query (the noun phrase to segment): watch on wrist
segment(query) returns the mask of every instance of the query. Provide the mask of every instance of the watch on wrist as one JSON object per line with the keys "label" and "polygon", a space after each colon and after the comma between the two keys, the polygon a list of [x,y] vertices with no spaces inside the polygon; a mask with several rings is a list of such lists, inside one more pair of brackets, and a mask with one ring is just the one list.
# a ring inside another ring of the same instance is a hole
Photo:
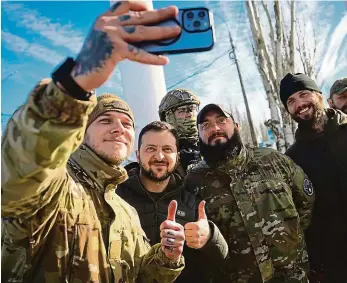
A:
{"label": "watch on wrist", "polygon": [[70,57],[68,57],[52,74],[52,78],[55,84],[58,82],[63,86],[68,95],[69,95],[76,99],[81,100],[85,100],[85,101],[89,100],[89,99],[92,94],[92,92],[88,92],[81,88],[71,76],[71,72],[74,67],[77,63]]}

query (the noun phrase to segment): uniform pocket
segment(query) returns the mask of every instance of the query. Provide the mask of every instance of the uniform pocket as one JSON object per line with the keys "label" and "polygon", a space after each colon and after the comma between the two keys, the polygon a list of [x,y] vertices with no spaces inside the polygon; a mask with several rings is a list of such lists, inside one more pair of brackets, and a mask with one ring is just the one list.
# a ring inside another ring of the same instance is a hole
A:
{"label": "uniform pocket", "polygon": [[290,263],[298,260],[298,254],[302,249],[302,234],[300,228],[299,216],[295,207],[290,189],[288,185],[282,181],[277,179],[268,179],[257,183],[253,190],[255,205],[258,212],[260,223],[257,224],[262,228],[262,232],[270,248],[270,254],[275,267],[287,266]]}
{"label": "uniform pocket", "polygon": [[101,232],[101,226],[99,221],[93,219],[87,214],[80,214],[73,228],[73,238],[71,250],[72,252],[70,259],[69,270],[67,277],[70,283],[75,282],[109,282],[110,268],[107,259],[106,251]]}

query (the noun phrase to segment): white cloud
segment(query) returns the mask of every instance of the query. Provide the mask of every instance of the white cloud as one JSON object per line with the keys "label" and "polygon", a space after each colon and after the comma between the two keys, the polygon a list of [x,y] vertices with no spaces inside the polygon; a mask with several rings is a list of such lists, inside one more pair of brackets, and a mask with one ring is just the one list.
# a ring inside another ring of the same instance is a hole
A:
{"label": "white cloud", "polygon": [[56,65],[63,60],[64,57],[58,53],[48,48],[38,44],[30,43],[26,40],[18,36],[8,32],[2,30],[2,40],[6,47],[7,48],[15,52],[24,54],[32,56],[40,60],[52,65]]}
{"label": "white cloud", "polygon": [[336,27],[328,41],[328,47],[325,53],[318,76],[319,82],[323,82],[336,74],[336,70],[341,70],[347,66],[346,61],[346,55],[339,51],[346,47],[347,27],[347,14],[345,14]]}
{"label": "white cloud", "polygon": [[52,44],[56,46],[60,46],[68,48],[71,52],[77,53],[80,49],[83,43],[84,36],[79,32],[75,30],[71,24],[63,25],[59,23],[55,23],[50,19],[41,15],[36,11],[25,7],[24,5],[15,3],[3,2],[2,4],[2,8],[5,13],[8,14],[10,20],[15,21],[17,25],[33,31],[43,37],[49,40]]}

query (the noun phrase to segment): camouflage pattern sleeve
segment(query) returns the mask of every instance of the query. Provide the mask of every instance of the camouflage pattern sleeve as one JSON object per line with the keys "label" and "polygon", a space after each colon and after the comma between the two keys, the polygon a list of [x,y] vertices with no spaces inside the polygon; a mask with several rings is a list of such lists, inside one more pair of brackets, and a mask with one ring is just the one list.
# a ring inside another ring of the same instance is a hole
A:
{"label": "camouflage pattern sleeve", "polygon": [[199,250],[207,256],[212,264],[216,266],[222,266],[224,261],[227,257],[228,253],[228,245],[225,239],[219,229],[212,221],[208,221],[209,223],[210,228],[211,232],[211,236],[205,246],[200,249]]}
{"label": "camouflage pattern sleeve", "polygon": [[96,103],[95,95],[88,101],[79,101],[61,91],[50,79],[44,79],[36,86],[30,95],[27,102],[14,113],[3,136],[2,145],[1,175],[2,179],[2,217],[29,217],[35,214],[38,209],[50,202],[60,186],[51,186],[51,183],[59,179],[63,180],[66,173],[66,163],[71,154],[80,144],[83,140],[87,116],[92,110]]}
{"label": "camouflage pattern sleeve", "polygon": [[292,194],[294,202],[300,218],[300,223],[303,230],[307,228],[310,224],[314,200],[315,200],[315,196],[314,189],[312,183],[308,178],[302,169],[293,163],[293,171]]}
{"label": "camouflage pattern sleeve", "polygon": [[144,283],[151,283],[156,282],[165,283],[174,282],[177,277],[179,276],[185,265],[184,262],[184,258],[182,255],[176,263],[167,258],[165,254],[162,251],[160,243],[155,245],[151,248],[148,242],[144,239],[139,239],[138,248],[139,248],[138,252],[141,254],[146,253],[141,259],[140,269],[138,279],[139,282]]}

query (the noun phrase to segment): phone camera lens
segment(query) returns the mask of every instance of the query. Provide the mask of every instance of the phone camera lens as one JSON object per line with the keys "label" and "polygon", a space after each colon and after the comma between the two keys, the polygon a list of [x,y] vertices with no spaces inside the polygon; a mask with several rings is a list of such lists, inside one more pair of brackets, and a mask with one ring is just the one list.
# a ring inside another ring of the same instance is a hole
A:
{"label": "phone camera lens", "polygon": [[199,11],[198,16],[201,18],[205,17],[206,14],[205,11]]}
{"label": "phone camera lens", "polygon": [[193,23],[194,27],[198,28],[199,27],[201,26],[201,22],[199,21],[194,21]]}
{"label": "phone camera lens", "polygon": [[187,16],[188,19],[192,19],[194,17],[194,13],[193,12],[189,12],[188,11]]}

